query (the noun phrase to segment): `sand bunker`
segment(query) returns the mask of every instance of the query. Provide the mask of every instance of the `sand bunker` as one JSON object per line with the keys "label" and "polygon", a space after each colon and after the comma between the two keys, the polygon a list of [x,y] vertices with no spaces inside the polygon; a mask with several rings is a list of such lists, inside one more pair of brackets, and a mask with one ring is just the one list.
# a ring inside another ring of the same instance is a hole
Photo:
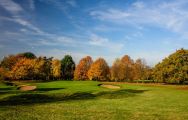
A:
{"label": "sand bunker", "polygon": [[99,85],[106,88],[115,89],[120,89],[120,86],[109,85],[107,84],[101,84],[103,85]]}
{"label": "sand bunker", "polygon": [[24,91],[31,91],[36,89],[38,87],[34,86],[21,86],[20,85],[19,90]]}

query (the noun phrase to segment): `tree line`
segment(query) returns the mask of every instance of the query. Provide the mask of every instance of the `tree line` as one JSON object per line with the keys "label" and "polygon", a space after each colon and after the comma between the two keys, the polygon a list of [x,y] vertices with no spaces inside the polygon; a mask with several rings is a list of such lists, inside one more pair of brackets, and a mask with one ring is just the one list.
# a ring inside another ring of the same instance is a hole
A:
{"label": "tree line", "polygon": [[21,53],[14,55],[10,55],[6,57],[1,61],[0,66],[0,79],[9,80],[61,80],[59,79],[68,80],[85,80],[104,81],[127,82],[137,82],[140,80],[146,80],[150,82],[174,83],[182,84],[188,82],[188,50],[180,49],[166,58],[161,62],[154,67],[153,68],[149,67],[143,59],[138,59],[134,61],[129,55],[125,55],[121,58],[117,58],[110,67],[103,58],[99,58],[93,61],[91,56],[87,56],[81,59],[77,65],[75,63],[70,55],[65,55],[63,60],[53,59],[53,57],[46,58],[48,57],[36,57],[32,52]]}

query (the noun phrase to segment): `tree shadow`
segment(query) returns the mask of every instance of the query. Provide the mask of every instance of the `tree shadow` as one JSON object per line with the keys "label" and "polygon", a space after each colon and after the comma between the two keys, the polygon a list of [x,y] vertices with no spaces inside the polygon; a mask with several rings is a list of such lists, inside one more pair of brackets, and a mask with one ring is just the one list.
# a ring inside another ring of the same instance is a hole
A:
{"label": "tree shadow", "polygon": [[97,93],[96,96],[100,98],[113,99],[121,99],[129,97],[133,97],[137,95],[138,94],[148,91],[149,90],[140,90],[126,89],[121,89],[123,90],[110,91],[106,91]]}
{"label": "tree shadow", "polygon": [[94,95],[90,93],[83,92],[81,93],[75,93],[70,95],[68,94],[51,94],[53,95],[42,94],[36,93],[38,94],[21,94],[13,96],[11,96],[2,100],[0,100],[0,106],[6,106],[23,105],[30,105],[40,103],[48,103],[61,101],[72,100],[76,100],[91,99],[95,97]]}
{"label": "tree shadow", "polygon": [[15,90],[11,88],[0,88],[0,94],[6,94],[14,92],[15,94]]}
{"label": "tree shadow", "polygon": [[20,94],[8,97],[1,100],[0,101],[0,106],[6,106],[23,105],[30,105],[35,104],[48,103],[57,102],[73,100],[82,100],[95,99],[99,98],[112,99],[121,99],[129,97],[133,97],[136,96],[136,95],[144,92],[148,90],[138,90],[126,89],[122,89],[124,90],[108,91],[104,92],[100,92],[95,94],[88,92],[80,92],[72,94],[60,94],[58,93],[54,94],[50,94],[34,93]]}
{"label": "tree shadow", "polygon": [[34,91],[44,92],[48,91],[61,90],[65,88],[38,88],[35,90]]}

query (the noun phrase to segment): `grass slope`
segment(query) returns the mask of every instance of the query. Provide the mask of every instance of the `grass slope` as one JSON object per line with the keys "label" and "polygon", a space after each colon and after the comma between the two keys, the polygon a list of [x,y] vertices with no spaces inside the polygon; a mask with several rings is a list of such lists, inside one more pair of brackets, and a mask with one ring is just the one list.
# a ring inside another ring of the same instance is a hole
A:
{"label": "grass slope", "polygon": [[136,120],[149,120],[153,119],[158,120],[173,120],[171,119],[180,120],[188,120],[188,90],[178,90],[179,86],[148,86],[132,84],[118,84],[122,88],[116,90],[105,88],[98,86],[99,82],[87,81],[54,81],[56,82],[34,83],[30,83],[35,85],[39,88],[35,91],[25,92],[19,91],[14,87],[7,86],[0,83],[0,120],[66,120],[71,120],[75,119],[79,120],[123,120],[127,119]]}

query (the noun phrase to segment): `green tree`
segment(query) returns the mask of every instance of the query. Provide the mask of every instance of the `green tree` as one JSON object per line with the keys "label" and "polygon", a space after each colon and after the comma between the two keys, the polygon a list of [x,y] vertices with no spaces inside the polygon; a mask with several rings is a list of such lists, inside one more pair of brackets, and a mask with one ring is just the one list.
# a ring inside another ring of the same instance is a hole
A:
{"label": "green tree", "polygon": [[31,52],[26,52],[18,54],[19,55],[22,57],[28,58],[29,59],[33,59],[37,58],[35,54]]}
{"label": "green tree", "polygon": [[69,80],[73,79],[74,75],[75,65],[75,63],[70,55],[65,55],[63,59],[61,61],[61,68],[63,79],[65,79]]}
{"label": "green tree", "polygon": [[157,64],[154,69],[154,77],[156,82],[172,83],[176,83],[181,84],[187,82],[188,82],[188,50],[183,49],[179,49],[181,50],[178,50],[174,53],[170,55],[166,58],[160,63]]}

